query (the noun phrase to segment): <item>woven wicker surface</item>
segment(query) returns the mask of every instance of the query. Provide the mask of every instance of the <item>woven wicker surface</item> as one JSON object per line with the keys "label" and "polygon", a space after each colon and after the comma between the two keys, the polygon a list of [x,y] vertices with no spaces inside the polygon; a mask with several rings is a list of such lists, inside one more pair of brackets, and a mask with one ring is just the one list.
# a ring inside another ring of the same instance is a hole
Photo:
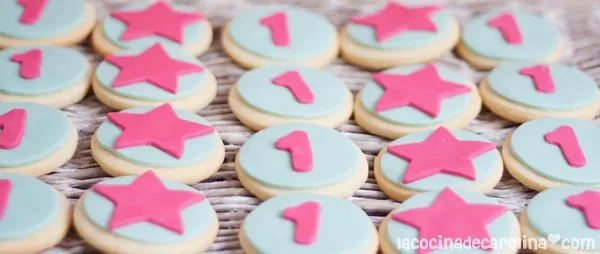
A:
{"label": "woven wicker surface", "polygon": [[[210,106],[199,112],[217,128],[226,146],[226,159],[221,169],[210,178],[192,186],[205,193],[219,216],[220,228],[216,242],[209,248],[209,253],[241,253],[240,246],[237,240],[237,231],[243,219],[260,202],[241,186],[234,172],[234,157],[240,147],[253,133],[236,120],[226,102],[229,89],[244,71],[232,63],[222,50],[217,35],[209,52],[199,57],[217,77],[219,86],[218,95]],[[522,0],[518,1],[498,0],[438,0],[433,2],[446,4],[461,22],[482,11],[503,8],[534,11],[542,15],[559,27],[568,39],[568,51],[562,62],[577,65],[598,80],[600,76],[600,11],[600,0]],[[41,178],[65,194],[74,203],[82,193],[96,183],[108,177],[92,159],[90,151],[90,137],[109,111],[92,94],[76,105],[68,107],[65,111],[77,125],[80,137],[78,149],[74,158],[53,173]],[[326,16],[335,24],[340,26],[363,9],[373,5],[373,1],[347,0],[292,0],[288,1],[262,0],[190,0],[181,2],[194,6],[206,14],[215,27],[215,34],[219,35],[222,27],[233,16],[248,7],[272,3],[287,3],[309,8]],[[388,199],[378,188],[371,172],[369,179],[350,199],[365,210],[376,224],[399,204]],[[502,203],[508,205],[514,212],[519,213],[535,193],[514,180],[505,172],[503,179],[488,196],[496,198]],[[484,109],[478,118],[471,123],[470,130],[483,135],[500,146],[506,134],[516,126],[503,120]],[[371,164],[375,156],[388,140],[367,134],[351,120],[350,121],[339,128],[361,148]],[[354,93],[361,88],[369,73],[346,64],[340,59],[325,69],[342,78]],[[46,253],[89,253],[95,251],[72,231],[62,243]],[[452,54],[448,54],[439,61],[459,70],[466,76],[478,82],[484,73],[475,72]],[[94,0],[101,19],[109,10],[136,0]],[[86,43],[80,47],[95,64],[100,59]],[[413,0],[420,3],[429,1]]]}

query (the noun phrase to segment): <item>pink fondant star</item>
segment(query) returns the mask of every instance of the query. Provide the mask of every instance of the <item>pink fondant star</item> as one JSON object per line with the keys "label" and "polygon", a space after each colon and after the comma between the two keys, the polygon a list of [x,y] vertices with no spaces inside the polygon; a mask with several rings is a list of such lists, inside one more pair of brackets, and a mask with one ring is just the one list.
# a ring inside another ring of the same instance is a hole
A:
{"label": "pink fondant star", "polygon": [[432,14],[437,12],[442,8],[438,6],[407,7],[394,1],[390,0],[385,7],[376,13],[362,17],[354,18],[351,22],[358,24],[366,25],[371,27],[374,29],[377,42],[381,43],[392,37],[402,33],[407,30],[437,32],[437,26],[432,20]]}
{"label": "pink fondant star", "polygon": [[205,135],[213,132],[214,128],[212,127],[181,119],[176,115],[172,107],[168,104],[164,104],[145,113],[129,113],[125,112],[109,113],[107,119],[120,128],[122,132],[116,141],[114,147],[118,149],[130,147],[150,145],[163,151],[178,159],[182,157],[184,150],[185,140]]}
{"label": "pink fondant star", "polygon": [[8,207],[9,196],[11,189],[12,183],[10,180],[6,179],[0,179],[0,221],[3,218],[6,211]]}
{"label": "pink fondant star", "polygon": [[476,180],[476,172],[472,160],[483,153],[496,149],[494,145],[488,142],[474,141],[464,141],[456,139],[449,130],[444,127],[440,127],[422,142],[395,145],[387,147],[387,152],[393,155],[408,161],[409,163],[403,178],[403,183],[407,184],[425,178],[438,174],[443,173],[465,178],[469,180]]}
{"label": "pink fondant star", "polygon": [[152,171],[148,171],[137,177],[132,183],[125,185],[99,184],[93,187],[93,191],[108,199],[113,203],[115,207],[108,226],[110,230],[113,230],[136,223],[143,222],[151,223],[179,234],[184,234],[184,226],[182,221],[181,214],[186,208],[204,200],[204,195],[190,191],[178,190],[171,190],[166,188],[158,177]]}
{"label": "pink fondant star", "polygon": [[[477,239],[482,242],[491,240],[490,235],[487,229],[487,225],[509,210],[501,205],[467,203],[450,188],[444,188],[438,195],[432,204],[427,207],[409,209],[392,215],[393,220],[410,226],[418,230],[419,241],[424,241],[431,242],[441,236],[444,239],[452,239],[454,242],[458,240]],[[452,246],[444,246],[444,243],[438,242],[440,244],[434,245],[426,245],[426,247],[417,249],[417,254],[424,254],[436,250]],[[490,250],[490,248],[481,248],[485,250]],[[487,247],[485,246],[472,246],[475,247]]]}
{"label": "pink fondant star", "polygon": [[373,74],[374,81],[381,86],[384,92],[380,99],[376,102],[375,111],[379,112],[399,107],[407,106],[411,106],[432,117],[437,117],[441,109],[441,104],[444,99],[471,92],[469,87],[451,82],[442,80],[437,71],[435,65],[428,65],[408,75],[385,73],[379,73]]}
{"label": "pink fondant star", "polygon": [[589,227],[596,230],[600,229],[600,192],[596,191],[589,190],[583,192],[579,194],[573,195],[568,197],[566,203],[571,207],[581,210]]}
{"label": "pink fondant star", "polygon": [[194,22],[201,21],[205,17],[200,13],[190,13],[173,10],[165,1],[158,1],[145,9],[133,11],[119,11],[111,13],[111,16],[125,23],[127,27],[119,39],[127,41],[154,35],[161,36],[177,43],[183,43],[183,36],[184,28],[189,24]]}

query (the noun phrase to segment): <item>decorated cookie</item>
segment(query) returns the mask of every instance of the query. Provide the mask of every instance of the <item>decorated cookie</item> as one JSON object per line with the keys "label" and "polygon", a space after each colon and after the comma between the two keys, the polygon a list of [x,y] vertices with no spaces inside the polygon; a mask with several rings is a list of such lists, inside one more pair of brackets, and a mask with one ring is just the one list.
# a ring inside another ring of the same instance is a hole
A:
{"label": "decorated cookie", "polygon": [[255,69],[244,74],[230,91],[229,96],[229,105],[236,116],[243,124],[255,130],[259,130],[276,124],[294,122],[301,122],[312,123],[330,127],[336,127],[346,122],[352,114],[352,95],[341,79],[325,71],[308,67],[288,65],[273,65]]}
{"label": "decorated cookie", "polygon": [[223,143],[215,128],[211,126],[209,122],[196,114],[173,108],[168,104],[164,104],[155,108],[143,107],[130,109],[115,113],[108,113],[106,121],[102,123],[94,135],[91,144],[92,155],[101,167],[108,173],[114,176],[133,175],[138,175],[150,169],[161,177],[187,183],[195,183],[207,178],[218,170],[223,161],[225,154]]}
{"label": "decorated cookie", "polygon": [[481,108],[481,99],[475,85],[470,81],[462,77],[459,73],[440,65],[427,64],[393,68],[379,73],[374,73],[363,89],[358,95],[355,104],[355,118],[357,123],[368,132],[393,139],[410,133],[425,130],[433,129],[440,125],[458,129],[468,126],[469,122],[477,116]]}
{"label": "decorated cookie", "polygon": [[515,122],[523,122],[534,119],[549,117],[563,117],[585,119],[593,119],[600,109],[600,92],[594,79],[579,69],[561,64],[515,63],[509,63],[495,69],[481,82],[480,89],[483,101],[487,108],[502,117]]}
{"label": "decorated cookie", "polygon": [[408,254],[449,253],[517,253],[521,242],[519,224],[516,216],[505,206],[500,204],[495,200],[478,193],[462,190],[454,190],[450,188],[419,194],[403,202],[401,206],[393,211],[383,220],[379,229],[382,254],[395,254],[404,253]]}
{"label": "decorated cookie", "polygon": [[247,10],[236,17],[224,28],[221,40],[225,52],[235,61],[245,68],[259,67],[270,64],[281,63],[297,64],[307,66],[318,67],[326,65],[336,59],[339,51],[339,43],[336,28],[324,17],[305,9],[284,5],[274,5],[265,7],[260,7]]}
{"label": "decorated cookie", "polygon": [[67,162],[74,154],[77,146],[78,136],[76,127],[63,112],[45,105],[30,103],[0,103],[0,172],[16,173],[34,176],[40,176],[51,172]]}
{"label": "decorated cookie", "polygon": [[458,54],[476,68],[487,70],[491,69],[505,62],[514,61],[533,61],[543,63],[557,62],[564,52],[564,42],[558,29],[552,24],[533,13],[504,11],[493,11],[476,17],[467,22],[464,26],[462,34],[462,39],[457,48]]}
{"label": "decorated cookie", "polygon": [[93,89],[98,99],[108,106],[119,110],[133,107],[146,106],[154,106],[169,102],[175,107],[195,112],[208,105],[216,95],[217,86],[215,77],[200,61],[173,45],[156,43],[150,46],[133,48],[107,56],[99,65],[96,70],[93,82]]}
{"label": "decorated cookie", "polygon": [[91,67],[84,55],[74,49],[50,46],[34,46],[32,47],[16,47],[0,51],[0,102],[34,102],[60,108],[74,104],[84,98],[90,87]]}
{"label": "decorated cookie", "polygon": [[0,48],[30,45],[62,45],[66,46],[76,44],[86,38],[95,25],[96,19],[95,11],[91,4],[85,0],[2,0],[0,3]]}
{"label": "decorated cookie", "polygon": [[192,55],[200,55],[208,49],[212,40],[212,26],[204,15],[196,9],[169,1],[156,0],[132,3],[110,13],[95,29],[92,38],[92,44],[99,53],[105,55],[112,54],[123,49],[150,45],[158,42],[182,47],[184,51]]}
{"label": "decorated cookie", "polygon": [[349,197],[366,181],[368,174],[368,164],[365,157],[357,146],[353,142],[338,131],[318,125],[302,123],[291,123],[272,126],[257,133],[247,140],[238,153],[236,160],[236,171],[239,179],[244,187],[259,198],[264,200],[279,194],[289,192],[307,192],[323,194],[341,197]]}
{"label": "decorated cookie", "polygon": [[449,130],[443,127],[437,129],[413,133],[393,141],[380,152],[375,161],[375,177],[379,186],[387,195],[396,200],[404,200],[418,193],[441,189],[447,187],[483,192],[489,191],[500,181],[503,170],[503,164],[500,154],[493,143],[478,135],[468,131],[460,130]]}
{"label": "decorated cookie", "polygon": [[186,185],[157,177],[152,171],[148,171],[139,176],[127,176],[114,178],[103,181],[95,185],[81,197],[75,208],[74,221],[77,232],[90,244],[104,253],[200,253],[207,249],[216,239],[218,228],[218,218],[205,195]]}
{"label": "decorated cookie", "polygon": [[20,174],[0,173],[0,253],[38,253],[59,243],[66,235],[70,226],[71,218],[68,200],[56,190],[38,179]]}
{"label": "decorated cookie", "polygon": [[600,185],[600,172],[598,168],[600,164],[600,151],[597,147],[600,140],[600,128],[591,122],[565,118],[547,118],[527,122],[520,126],[506,138],[502,150],[502,155],[508,171],[512,176],[525,185],[538,191],[562,185]]}
{"label": "decorated cookie", "polygon": [[433,5],[405,5],[393,0],[389,0],[375,10],[352,19],[341,32],[341,47],[342,55],[349,63],[369,69],[380,69],[389,68],[401,65],[415,64],[434,60],[452,49],[459,39],[459,26],[457,21],[452,17],[450,13],[441,6]]}
{"label": "decorated cookie", "polygon": [[520,219],[522,231],[525,237],[539,239],[535,242],[545,243],[538,246],[524,246],[535,250],[539,253],[596,253],[600,252],[600,248],[597,244],[600,240],[600,220],[596,218],[599,214],[600,204],[600,189],[595,187],[575,186],[564,186],[546,190],[535,196],[530,202],[526,210],[521,213]]}
{"label": "decorated cookie", "polygon": [[378,246],[378,239],[375,227],[365,212],[353,203],[344,199],[321,195],[304,193],[282,194],[262,203],[246,217],[239,231],[239,240],[244,251],[249,254],[268,253],[278,253],[301,254],[305,253],[324,254],[338,253],[351,254],[373,254],[377,252]]}

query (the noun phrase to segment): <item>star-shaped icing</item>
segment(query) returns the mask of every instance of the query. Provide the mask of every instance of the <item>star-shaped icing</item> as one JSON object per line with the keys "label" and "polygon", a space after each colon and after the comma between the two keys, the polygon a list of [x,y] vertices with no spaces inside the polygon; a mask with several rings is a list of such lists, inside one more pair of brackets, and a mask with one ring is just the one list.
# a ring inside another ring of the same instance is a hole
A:
{"label": "star-shaped icing", "polygon": [[4,114],[0,115],[0,149],[13,149],[18,147],[21,143],[25,135],[26,124],[27,118],[27,114],[26,110],[20,108],[16,108],[11,110]]}
{"label": "star-shaped icing", "polygon": [[109,222],[108,229],[113,230],[133,224],[143,222],[151,223],[179,234],[183,234],[185,229],[182,220],[181,213],[187,208],[195,204],[203,201],[205,197],[202,194],[190,191],[180,190],[173,190],[167,189],[158,177],[152,171],[149,171],[139,176],[131,184],[98,184],[93,187],[93,191],[106,198],[112,202],[115,207]]}
{"label": "star-shaped icing", "polygon": [[188,74],[199,73],[203,71],[203,67],[183,61],[172,59],[168,54],[161,44],[157,43],[140,54],[131,56],[123,56],[111,55],[106,57],[106,61],[120,69],[119,73],[113,82],[111,87],[115,88],[138,84],[142,82],[146,82],[159,88],[167,91],[176,95],[178,88],[178,80],[180,76]]}
{"label": "star-shaped icing", "polygon": [[376,42],[381,43],[405,31],[422,31],[437,32],[437,27],[432,19],[432,15],[438,12],[442,8],[439,6],[432,6],[410,7],[405,6],[394,1],[390,0],[385,7],[376,13],[361,17],[355,18],[351,21],[356,24],[360,24],[369,26],[373,28],[375,32]]}
{"label": "star-shaped icing", "polygon": [[413,107],[432,117],[437,117],[441,109],[441,104],[444,99],[471,92],[469,87],[448,81],[442,80],[435,65],[428,65],[420,69],[407,75],[387,73],[379,73],[373,74],[373,80],[385,91],[375,106],[375,111],[379,112],[400,107],[409,106]]}
{"label": "star-shaped icing", "polygon": [[[491,240],[490,235],[487,229],[487,225],[509,210],[501,205],[474,203],[468,203],[464,200],[450,188],[444,188],[438,195],[431,205],[427,207],[409,209],[392,215],[393,220],[410,226],[418,230],[418,235],[419,241],[429,241],[434,240],[441,236],[444,239],[460,240],[464,241],[468,239],[477,239],[480,241]],[[417,254],[423,254],[431,252],[438,249],[443,249],[443,242],[438,245],[428,245],[424,248],[417,249]]]}
{"label": "star-shaped icing", "polygon": [[214,128],[212,127],[181,119],[176,114],[172,107],[168,104],[164,104],[145,113],[129,113],[125,112],[109,113],[107,116],[108,120],[120,128],[122,132],[117,139],[114,146],[115,149],[149,145],[161,150],[176,158],[181,158],[184,152],[185,140],[198,137],[214,132]]}
{"label": "star-shaped icing", "polygon": [[0,179],[0,221],[3,218],[6,211],[8,207],[9,195],[11,190],[12,184],[12,182],[8,179]]}
{"label": "star-shaped icing", "polygon": [[200,21],[205,18],[203,14],[177,11],[170,7],[167,1],[158,1],[145,9],[132,11],[118,11],[111,13],[112,17],[126,23],[126,29],[119,39],[126,41],[157,35],[181,44],[183,43],[183,33],[186,26],[191,23]]}
{"label": "star-shaped icing", "polygon": [[444,127],[440,127],[421,142],[395,145],[387,147],[387,152],[409,162],[405,172],[402,181],[405,185],[434,175],[442,173],[461,177],[472,181],[476,180],[476,172],[472,161],[478,156],[495,149],[494,144],[487,142],[457,140],[449,130]]}
{"label": "star-shaped icing", "polygon": [[588,190],[581,193],[574,195],[568,197],[566,202],[568,206],[581,210],[589,227],[596,230],[600,229],[600,192],[598,191]]}

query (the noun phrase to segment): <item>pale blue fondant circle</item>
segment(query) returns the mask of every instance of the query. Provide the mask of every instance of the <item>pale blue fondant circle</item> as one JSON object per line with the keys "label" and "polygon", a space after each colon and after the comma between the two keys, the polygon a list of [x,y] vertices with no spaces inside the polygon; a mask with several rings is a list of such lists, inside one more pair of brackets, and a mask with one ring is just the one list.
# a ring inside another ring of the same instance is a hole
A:
{"label": "pale blue fondant circle", "polygon": [[[436,174],[407,184],[403,184],[403,178],[409,165],[409,161],[405,160],[390,153],[386,150],[381,157],[380,162],[380,166],[382,174],[387,180],[403,188],[420,191],[424,191],[439,190],[448,187],[460,189],[469,189],[488,180],[498,169],[500,165],[501,159],[499,152],[495,149],[484,153],[476,157],[472,160],[475,170],[476,181],[472,181],[468,179],[443,173]],[[403,144],[419,143],[427,139],[434,131],[423,131],[410,134],[395,140],[388,145],[391,146]],[[469,141],[490,142],[483,137],[474,133],[463,130],[450,130],[454,137],[461,141]],[[434,159],[436,150],[428,151]]]}
{"label": "pale blue fondant circle", "polygon": [[[147,222],[140,222],[121,227],[111,231],[115,235],[131,239],[136,241],[161,244],[169,244],[178,243],[189,240],[202,234],[208,234],[212,225],[217,219],[214,215],[214,211],[206,197],[203,201],[194,204],[184,209],[181,214],[183,228],[184,230],[183,234],[179,234],[154,224]],[[87,191],[83,204],[83,209],[89,220],[99,227],[105,230],[110,231],[108,227],[110,220],[115,209],[114,205],[110,200],[92,190]],[[199,192],[188,185],[165,179],[160,179],[165,187],[170,190],[178,190]],[[136,176],[124,176],[103,181],[98,184],[121,185],[127,185],[133,182]],[[162,209],[159,205],[155,209]]]}
{"label": "pale blue fondant circle", "polygon": [[[260,111],[267,113],[285,117],[311,118],[327,116],[339,111],[344,108],[347,101],[348,88],[344,85],[343,81],[332,74],[322,70],[308,67],[285,65],[271,65],[251,70],[243,75],[239,80],[235,86],[242,100],[247,104]],[[271,81],[275,78],[283,74],[288,71],[298,71],[302,79],[310,89],[314,97],[314,102],[310,104],[304,104],[297,101],[289,89],[281,86],[276,85]]]}
{"label": "pale blue fondant circle", "polygon": [[561,36],[559,30],[541,17],[531,13],[517,12],[510,12],[515,18],[522,35],[522,43],[517,45],[513,44],[508,44],[504,39],[501,32],[497,28],[491,27],[487,24],[488,20],[503,13],[505,11],[493,11],[473,18],[464,25],[462,41],[467,48],[472,52],[480,56],[497,60],[509,60],[513,61],[528,60],[536,60],[544,58],[559,50],[561,42]]}
{"label": "pale blue fondant circle", "polygon": [[[90,65],[84,55],[75,50],[68,48],[49,46],[38,46],[34,47],[18,47],[10,48],[0,51],[0,93],[23,96],[33,96],[49,94],[73,87],[82,81],[87,79],[88,72],[90,71]],[[32,79],[25,79],[21,77],[20,72],[21,64],[11,61],[11,57],[16,54],[21,54],[33,49],[40,49],[42,53],[42,60],[40,68],[40,77]]]}
{"label": "pale blue fondant circle", "polygon": [[[105,60],[100,63],[96,71],[95,77],[103,88],[111,92],[125,97],[143,100],[154,101],[166,101],[186,97],[192,95],[200,90],[207,82],[207,74],[208,70],[200,61],[186,53],[178,47],[167,44],[161,44],[171,58],[176,61],[182,61],[202,67],[204,69],[202,72],[182,75],[179,76],[177,83],[177,93],[172,93],[147,82],[139,82],[135,84],[113,88],[112,85],[120,72],[119,68]],[[144,46],[129,49],[113,54],[117,56],[136,56],[146,51],[150,46]],[[161,65],[161,62],[152,62],[147,65]]]}
{"label": "pale blue fondant circle", "polygon": [[[475,248],[476,246],[469,249],[459,248],[434,251],[431,253],[471,253],[475,254],[498,253],[505,253],[507,248],[514,247],[507,240],[517,238],[520,240],[520,235],[513,235],[519,225],[515,223],[514,215],[508,208],[506,212],[495,219],[490,223],[486,227],[492,241],[497,241],[498,244],[494,250],[490,251]],[[419,231],[413,227],[391,219],[386,226],[388,226],[386,236],[398,253],[412,254],[417,253],[417,249],[398,249],[396,243],[400,241],[419,239]],[[437,190],[416,195],[403,202],[400,207],[390,213],[394,214],[412,209],[430,207],[434,202],[441,191]],[[479,193],[461,190],[454,190],[465,202],[472,204],[485,204],[500,205],[497,201],[484,195]],[[453,221],[448,221],[448,225],[444,226],[451,227]],[[451,236],[441,236],[442,239]],[[454,225],[457,227],[463,226],[461,225]],[[515,244],[520,244],[520,242],[516,242]],[[500,242],[504,240],[504,243]]]}
{"label": "pale blue fondant circle", "polygon": [[493,70],[488,77],[487,82],[492,91],[496,94],[510,101],[530,107],[548,110],[567,110],[585,106],[594,103],[598,96],[598,90],[596,82],[588,75],[577,68],[561,64],[548,64],[555,89],[554,93],[542,93],[536,90],[534,83],[531,77],[519,74],[519,71],[523,68],[534,66],[534,63],[509,63]]}
{"label": "pale blue fondant circle", "polygon": [[[314,194],[283,194],[264,202],[254,209],[245,219],[243,225],[243,234],[253,248],[260,253],[275,253],[298,254],[308,253],[321,254],[354,254],[365,253],[374,237],[374,225],[364,211],[353,203],[344,199]],[[317,237],[315,242],[309,245],[297,244],[294,240],[294,223],[281,217],[285,208],[296,206],[308,201],[314,201],[320,203],[320,213]]]}
{"label": "pale blue fondant circle", "polygon": [[[251,9],[245,11],[233,19],[228,26],[228,35],[236,45],[255,54],[265,57],[278,60],[302,60],[317,57],[324,54],[329,51],[335,46],[337,34],[335,27],[324,17],[305,9],[284,5],[272,5],[274,6],[260,7]],[[285,12],[287,16],[288,31],[291,43],[287,46],[277,46],[273,43],[270,30],[265,26],[260,23],[260,19],[281,11]]]}
{"label": "pale blue fondant circle", "polygon": [[[386,110],[379,112],[375,112],[375,106],[384,93],[383,88],[372,79],[368,80],[360,94],[360,100],[367,111],[381,119],[394,124],[417,126],[423,126],[443,123],[454,119],[459,116],[470,107],[470,102],[473,98],[474,91],[442,99],[440,111],[437,117],[433,118],[429,115],[414,107],[409,105]],[[436,65],[440,78],[446,81],[469,87],[472,90],[468,85],[470,82],[463,77],[457,72],[442,66]],[[426,65],[411,65],[413,66],[399,67],[386,70],[382,73],[387,73],[404,75],[408,75],[423,68]],[[400,86],[406,84],[394,84]]]}
{"label": "pale blue fondant circle", "polygon": [[17,0],[4,0],[0,2],[0,34],[9,37],[21,39],[29,39],[33,40],[40,39],[44,39],[61,36],[67,36],[67,33],[73,30],[83,22],[88,14],[86,11],[86,0],[52,0],[48,2],[39,19],[36,23],[31,25],[25,24],[21,24],[19,20],[23,11],[23,7],[19,4]]}
{"label": "pale blue fondant circle", "polygon": [[[536,173],[548,178],[561,182],[576,184],[600,184],[600,149],[597,148],[600,141],[600,128],[592,123],[574,119],[548,118],[530,121],[525,123],[515,130],[512,135],[509,144],[513,156],[529,169]],[[558,146],[550,144],[545,141],[544,135],[557,129],[562,125],[566,125],[572,128],[576,136],[582,151],[586,159],[586,164],[581,167],[571,167],[567,162]]]}
{"label": "pale blue fondant circle", "polygon": [[[0,116],[16,108],[25,109],[27,116],[25,127],[25,132],[22,140],[18,147],[11,149],[4,149],[0,148],[0,168],[16,167],[37,162],[53,154],[63,147],[70,137],[70,121],[64,112],[51,107],[33,103],[0,103]],[[2,132],[0,129],[0,136]]]}
{"label": "pale blue fondant circle", "polygon": [[[193,22],[185,26],[183,30],[182,43],[181,44],[164,37],[156,35],[146,36],[145,37],[131,40],[122,40],[120,39],[122,35],[127,29],[127,25],[122,21],[115,18],[108,14],[102,22],[102,31],[104,36],[113,44],[121,48],[125,48],[145,46],[157,43],[169,44],[175,46],[183,45],[184,46],[195,44],[202,40],[202,36],[207,36],[204,32],[203,26],[206,21],[206,18],[196,22]],[[158,0],[152,0],[154,1],[134,3],[123,7],[114,11],[138,11],[145,10]],[[201,13],[198,11],[191,7],[180,4],[170,3],[169,6],[176,11],[190,13]]]}
{"label": "pale blue fondant circle", "polygon": [[[171,168],[191,165],[200,161],[209,159],[214,154],[218,143],[222,142],[216,130],[212,133],[198,137],[185,140],[183,155],[178,159],[163,151],[150,145],[137,146],[119,149],[115,149],[114,145],[117,139],[121,135],[122,130],[107,119],[100,126],[95,134],[98,142],[102,147],[121,158],[139,165]],[[193,113],[178,109],[174,109],[177,115],[180,119],[209,126],[213,126],[207,120]],[[133,108],[122,111],[122,112],[142,114],[154,109],[150,107],[141,107],[139,108]],[[161,121],[161,119],[156,119],[156,121]]]}
{"label": "pale blue fondant circle", "polygon": [[[361,154],[352,141],[336,130],[313,124],[299,123],[292,123],[272,126],[257,133],[248,139],[239,152],[239,163],[241,170],[253,179],[263,184],[278,188],[293,190],[323,187],[342,182],[353,174],[357,169]],[[313,169],[308,172],[297,172],[293,170],[290,152],[276,149],[275,144],[278,139],[298,130],[307,132],[313,155]]]}

